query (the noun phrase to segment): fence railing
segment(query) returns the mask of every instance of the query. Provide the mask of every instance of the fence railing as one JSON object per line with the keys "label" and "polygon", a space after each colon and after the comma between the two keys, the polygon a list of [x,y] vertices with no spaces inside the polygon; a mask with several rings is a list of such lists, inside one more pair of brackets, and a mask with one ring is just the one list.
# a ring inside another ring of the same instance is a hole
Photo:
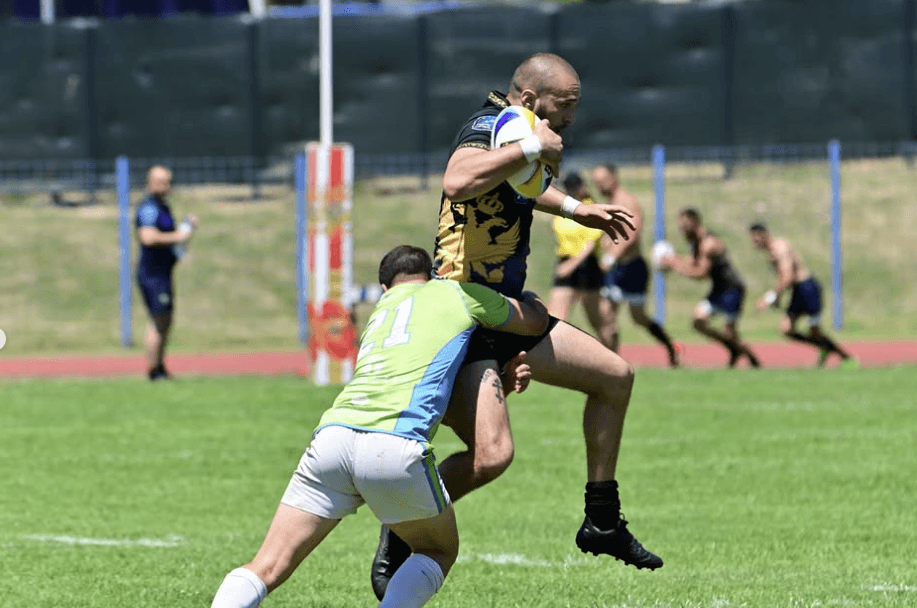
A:
{"label": "fence railing", "polygon": [[[756,209],[739,209],[747,192],[729,194],[730,179],[753,184],[752,188],[773,190],[772,198],[812,201],[795,207],[798,221],[811,228],[811,239],[819,239],[818,249],[810,251],[821,271],[831,277],[831,312],[835,328],[843,325],[841,210],[841,164],[859,159],[877,159],[900,163],[898,171],[912,169],[917,155],[917,141],[895,142],[794,145],[766,145],[719,147],[616,148],[567,151],[564,163],[564,171],[587,170],[599,163],[614,163],[629,170],[631,179],[644,175],[647,185],[642,198],[652,195],[652,235],[657,240],[667,238],[666,216],[686,202],[712,200],[710,209],[732,216],[715,217],[720,224],[737,229]],[[252,200],[258,200],[262,186],[282,185],[285,190],[300,190],[306,181],[303,175],[297,178],[295,156],[269,158],[260,164],[252,157],[165,158],[133,158],[118,174],[114,161],[0,161],[0,200],[33,195],[47,195],[52,203],[66,205],[112,203],[120,199],[121,205],[144,184],[146,171],[151,165],[162,164],[171,168],[178,188],[204,184],[232,184],[250,188]],[[434,154],[360,155],[358,150],[355,156],[357,180],[364,180],[382,176],[405,176],[416,179],[420,187],[438,190],[437,179],[446,164],[446,152]],[[661,320],[665,315],[665,277],[659,274],[654,288],[655,314]],[[804,171],[808,177],[801,194],[792,192],[804,186],[790,178],[793,171]],[[129,247],[130,223],[125,220],[120,227],[122,247]],[[129,284],[129,275],[120,278],[125,286]],[[766,212],[782,213],[776,206]]]}
{"label": "fence railing", "polygon": [[[147,169],[157,163],[171,168],[176,185],[225,184],[248,185],[252,190],[252,197],[257,199],[261,185],[283,184],[292,186],[294,171],[294,154],[258,160],[252,156],[180,158],[131,158],[130,182],[132,188],[143,186]],[[0,161],[0,196],[43,194],[62,200],[68,195],[84,194],[83,202],[94,202],[94,194],[101,189],[114,189],[116,184],[115,160],[83,160]],[[827,156],[826,144],[762,144],[741,146],[666,147],[666,162],[689,165],[714,164],[723,167],[722,177],[727,180],[735,167],[751,163],[769,163],[779,165],[825,160]],[[441,175],[448,157],[445,151],[428,154],[362,154],[357,150],[355,156],[355,168],[357,180],[385,176],[415,176],[423,188],[436,185],[428,182],[430,177]],[[565,154],[564,171],[577,170],[601,162],[612,162],[623,166],[652,164],[653,148],[610,148],[606,149],[570,150]],[[843,142],[844,159],[899,157],[911,165],[917,160],[917,141],[896,142]]]}

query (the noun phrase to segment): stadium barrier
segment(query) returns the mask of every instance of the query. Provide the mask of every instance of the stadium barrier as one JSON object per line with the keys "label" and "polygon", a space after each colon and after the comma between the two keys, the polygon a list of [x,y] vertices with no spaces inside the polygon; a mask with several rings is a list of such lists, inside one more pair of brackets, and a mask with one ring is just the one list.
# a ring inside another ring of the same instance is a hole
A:
{"label": "stadium barrier", "polygon": [[[839,329],[844,325],[841,194],[842,145],[834,140],[828,144],[699,148],[654,146],[648,149],[619,149],[572,151],[565,159],[564,171],[586,170],[598,163],[616,163],[630,174],[639,176],[644,167],[652,195],[653,239],[673,238],[665,220],[673,218],[683,200],[715,199],[713,223],[743,228],[752,217],[773,212],[774,204],[745,208],[745,200],[729,200],[728,186],[746,169],[754,174],[763,172],[763,180],[775,201],[801,197],[812,205],[796,205],[796,216],[777,219],[777,225],[795,221],[811,227],[811,238],[830,254],[824,264],[816,259],[815,267],[830,279],[831,311],[834,328]],[[172,167],[178,189],[196,184],[239,183],[250,186],[253,196],[259,186],[274,184],[295,190],[295,207],[297,251],[296,268],[297,311],[300,342],[306,343],[308,332],[306,305],[309,295],[309,279],[306,252],[308,211],[306,204],[309,179],[304,159],[299,154],[289,159],[277,159],[271,167],[258,170],[250,159],[227,158],[189,159],[118,159],[107,172],[102,164],[92,164],[97,179],[87,179],[87,163],[0,163],[0,182],[6,187],[0,198],[6,196],[18,176],[22,188],[36,188],[45,180],[55,183],[73,179],[72,185],[86,192],[97,192],[99,188],[113,188],[117,193],[119,212],[119,292],[122,345],[131,346],[131,277],[130,264],[132,209],[131,192],[142,188],[146,169],[155,162]],[[399,155],[395,160],[356,153],[356,180],[369,180],[381,176],[411,176],[445,164],[444,158],[420,158],[416,155]],[[909,168],[917,154],[917,145],[907,142],[895,145],[879,144],[843,144],[843,162],[872,159],[897,160]],[[664,274],[655,273],[654,312],[661,321],[665,319],[666,285]],[[802,193],[794,193],[793,171],[814,171],[816,187]],[[715,194],[707,195],[703,191],[715,184]],[[356,285],[354,294],[371,291]]]}
{"label": "stadium barrier", "polygon": [[[363,154],[427,154],[447,148],[459,123],[490,89],[504,89],[514,68],[531,53],[550,50],[567,58],[579,70],[584,94],[567,143],[580,149],[693,145],[727,146],[770,142],[914,140],[917,102],[916,0],[849,0],[839,9],[827,2],[768,1],[682,4],[630,2],[503,6],[480,3],[457,10],[337,15],[334,21],[334,134]],[[117,156],[253,157],[255,166],[318,136],[318,20],[306,12],[295,18],[206,17],[185,15],[171,19],[69,20],[46,26],[9,19],[0,22],[0,48],[17,59],[0,67],[0,159],[113,159]]]}

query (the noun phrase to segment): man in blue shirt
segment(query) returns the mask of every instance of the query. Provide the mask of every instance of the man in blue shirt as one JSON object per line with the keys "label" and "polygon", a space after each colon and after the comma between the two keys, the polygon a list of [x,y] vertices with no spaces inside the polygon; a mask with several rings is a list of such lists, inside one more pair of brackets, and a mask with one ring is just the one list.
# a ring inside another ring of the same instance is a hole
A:
{"label": "man in blue shirt", "polygon": [[147,177],[148,196],[138,206],[135,222],[140,249],[136,278],[151,319],[146,335],[146,353],[149,380],[169,379],[169,374],[164,366],[164,354],[171,325],[174,302],[174,294],[172,284],[172,270],[183,249],[192,236],[197,223],[192,215],[177,228],[166,198],[171,193],[172,179],[171,171],[161,166],[154,166],[149,171]]}

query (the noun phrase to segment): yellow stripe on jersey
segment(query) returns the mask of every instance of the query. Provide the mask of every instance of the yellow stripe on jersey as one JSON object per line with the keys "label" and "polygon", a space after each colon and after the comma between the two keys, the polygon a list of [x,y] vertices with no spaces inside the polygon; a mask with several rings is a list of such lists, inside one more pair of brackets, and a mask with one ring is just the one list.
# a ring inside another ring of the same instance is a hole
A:
{"label": "yellow stripe on jersey", "polygon": [[[600,247],[603,231],[586,227],[570,219],[559,217],[554,217],[553,226],[558,243],[557,255],[563,257],[572,257],[581,252],[588,244],[595,242],[596,246],[592,255],[599,256],[601,252]],[[591,198],[584,198],[583,203],[588,204],[594,203]]]}

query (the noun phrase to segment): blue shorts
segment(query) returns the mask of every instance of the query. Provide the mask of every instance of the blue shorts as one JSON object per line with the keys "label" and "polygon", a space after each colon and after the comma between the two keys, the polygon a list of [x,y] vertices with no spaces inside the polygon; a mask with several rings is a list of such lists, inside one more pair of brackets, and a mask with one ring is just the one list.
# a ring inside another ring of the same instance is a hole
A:
{"label": "blue shorts", "polygon": [[603,296],[617,303],[625,300],[632,304],[641,305],[645,302],[647,296],[649,280],[649,271],[645,260],[641,255],[631,261],[618,265],[611,269],[606,276]]}
{"label": "blue shorts", "polygon": [[174,305],[174,297],[171,276],[147,276],[137,275],[137,282],[147,308],[151,315],[155,315],[165,313],[171,313]]}
{"label": "blue shorts", "polygon": [[791,317],[809,316],[812,324],[817,325],[819,316],[822,310],[822,293],[821,284],[813,277],[794,285],[792,289],[790,301],[785,314]]}
{"label": "blue shorts", "polygon": [[745,293],[744,287],[736,286],[721,290],[711,291],[700,305],[706,310],[707,314],[712,315],[722,314],[726,318],[728,322],[734,322],[741,314]]}

